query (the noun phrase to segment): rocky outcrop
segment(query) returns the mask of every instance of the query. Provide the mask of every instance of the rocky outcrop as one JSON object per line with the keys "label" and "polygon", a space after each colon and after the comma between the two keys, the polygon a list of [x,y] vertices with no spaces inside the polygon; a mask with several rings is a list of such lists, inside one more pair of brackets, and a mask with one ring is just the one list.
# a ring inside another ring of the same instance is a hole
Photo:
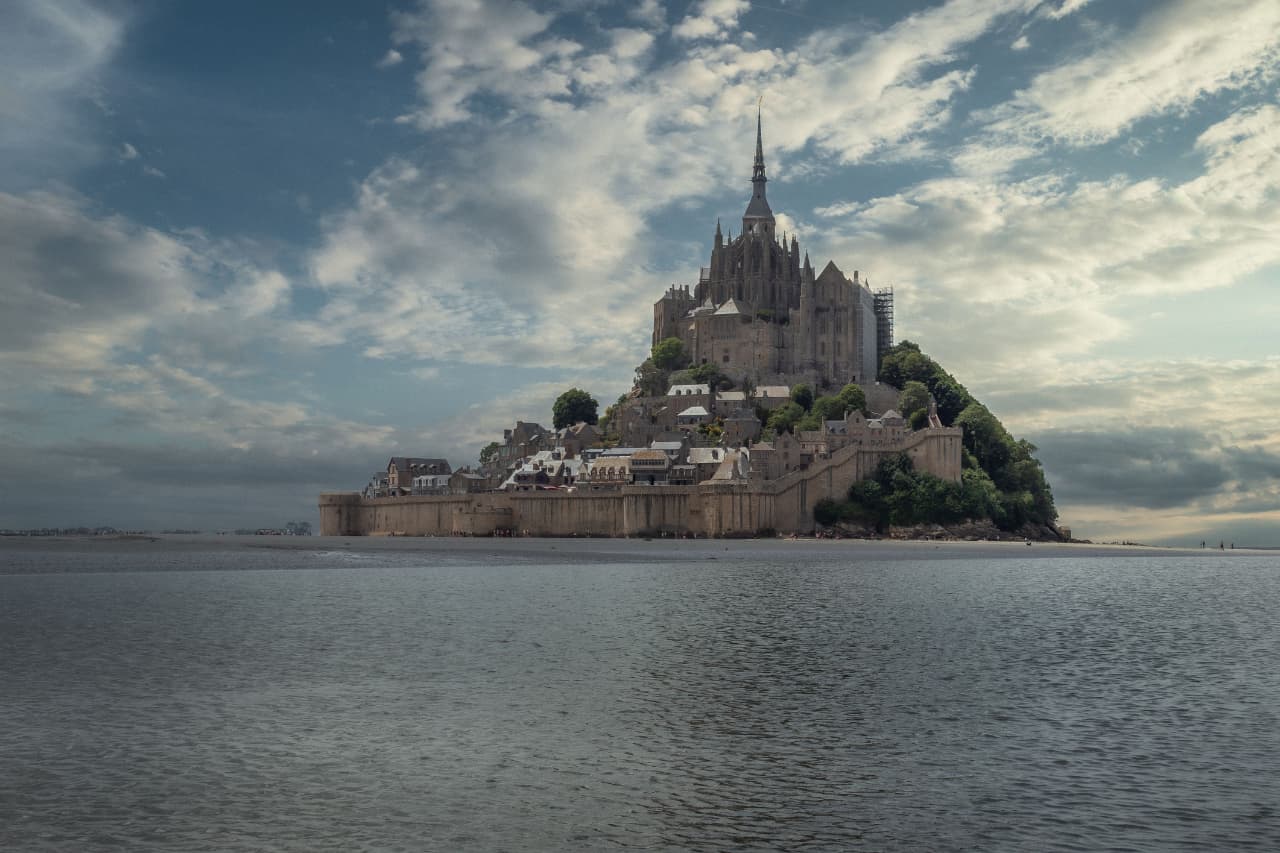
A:
{"label": "rocky outcrop", "polygon": [[828,534],[840,537],[874,539],[942,541],[1023,541],[1062,542],[1071,541],[1060,531],[1049,526],[1027,524],[1015,531],[1003,531],[988,520],[964,522],[950,525],[926,524],[901,527],[889,527],[885,532],[878,532],[872,527],[844,521],[825,530]]}

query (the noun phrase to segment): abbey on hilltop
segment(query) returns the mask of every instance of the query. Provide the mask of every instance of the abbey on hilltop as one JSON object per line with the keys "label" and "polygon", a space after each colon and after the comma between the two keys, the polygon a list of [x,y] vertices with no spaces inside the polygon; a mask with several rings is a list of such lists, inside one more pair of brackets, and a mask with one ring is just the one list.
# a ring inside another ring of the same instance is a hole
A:
{"label": "abbey on hilltop", "polygon": [[892,291],[873,292],[856,271],[851,279],[830,262],[817,274],[794,236],[778,238],[775,218],[767,199],[761,123],[758,113],[752,193],[737,237],[716,228],[710,261],[694,286],[672,286],[654,307],[653,348],[637,370],[635,386],[596,420],[555,423],[555,431],[524,421],[484,449],[478,472],[405,478],[399,456],[375,475],[365,493],[327,493],[320,497],[323,534],[630,536],[634,535],[731,536],[813,531],[818,503],[845,500],[853,483],[878,475],[887,460],[941,481],[948,495],[962,492],[963,429],[943,422],[928,392],[909,394],[876,379],[893,337]]}
{"label": "abbey on hilltop", "polygon": [[873,292],[856,270],[851,280],[831,261],[816,275],[806,252],[802,260],[797,237],[777,239],[775,218],[766,196],[766,176],[760,118],[758,113],[752,195],[742,219],[741,234],[724,236],[717,221],[709,267],[703,267],[696,286],[672,286],[654,306],[653,344],[668,338],[678,338],[695,364],[712,364],[733,380],[753,385],[809,383],[819,387],[840,386],[849,382],[868,383],[875,381],[881,355],[893,345],[893,297],[890,289]]}

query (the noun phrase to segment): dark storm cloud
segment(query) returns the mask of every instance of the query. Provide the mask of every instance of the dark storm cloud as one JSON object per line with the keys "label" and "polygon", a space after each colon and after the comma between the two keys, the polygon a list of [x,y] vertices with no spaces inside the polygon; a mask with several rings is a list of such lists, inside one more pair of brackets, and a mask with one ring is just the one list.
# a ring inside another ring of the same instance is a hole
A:
{"label": "dark storm cloud", "polygon": [[1049,431],[1037,434],[1038,453],[1059,501],[1066,503],[1102,504],[1157,509],[1190,505],[1219,493],[1227,483],[1237,483],[1237,491],[1246,494],[1280,477],[1280,457],[1259,448],[1241,448],[1223,444],[1214,436],[1186,428],[1148,428],[1115,432]]}

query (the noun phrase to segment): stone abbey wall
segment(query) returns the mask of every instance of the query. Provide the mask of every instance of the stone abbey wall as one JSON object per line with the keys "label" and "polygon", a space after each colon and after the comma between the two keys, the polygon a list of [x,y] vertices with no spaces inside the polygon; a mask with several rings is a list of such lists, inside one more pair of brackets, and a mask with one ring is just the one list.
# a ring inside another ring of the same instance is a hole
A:
{"label": "stone abbey wall", "polygon": [[[665,534],[717,537],[750,536],[769,529],[781,533],[806,533],[814,530],[813,507],[822,498],[842,498],[853,483],[870,475],[887,451],[850,446],[775,480],[701,484],[696,486],[625,486],[615,492],[495,492],[449,496],[417,496],[365,499],[358,493],[326,493],[320,497],[321,535],[407,535],[412,536],[491,535],[496,531],[510,531],[518,535],[554,537],[575,536],[620,537]],[[920,430],[909,437],[905,449],[918,469],[946,479],[959,480],[961,465],[961,431],[958,427]]]}

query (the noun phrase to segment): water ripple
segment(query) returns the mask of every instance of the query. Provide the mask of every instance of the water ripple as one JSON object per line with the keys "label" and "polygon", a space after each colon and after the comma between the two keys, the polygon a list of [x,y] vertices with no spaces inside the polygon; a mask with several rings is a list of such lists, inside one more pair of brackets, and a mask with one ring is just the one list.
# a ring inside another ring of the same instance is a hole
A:
{"label": "water ripple", "polygon": [[1280,678],[1276,673],[1280,573],[1272,562],[1211,559],[857,560],[833,550],[782,563],[738,546],[717,560],[534,559],[502,562],[470,553],[456,560],[370,552],[134,554],[119,565],[90,564],[89,574],[42,567],[0,578],[0,848],[18,850],[973,850],[1273,850],[1280,846]]}

